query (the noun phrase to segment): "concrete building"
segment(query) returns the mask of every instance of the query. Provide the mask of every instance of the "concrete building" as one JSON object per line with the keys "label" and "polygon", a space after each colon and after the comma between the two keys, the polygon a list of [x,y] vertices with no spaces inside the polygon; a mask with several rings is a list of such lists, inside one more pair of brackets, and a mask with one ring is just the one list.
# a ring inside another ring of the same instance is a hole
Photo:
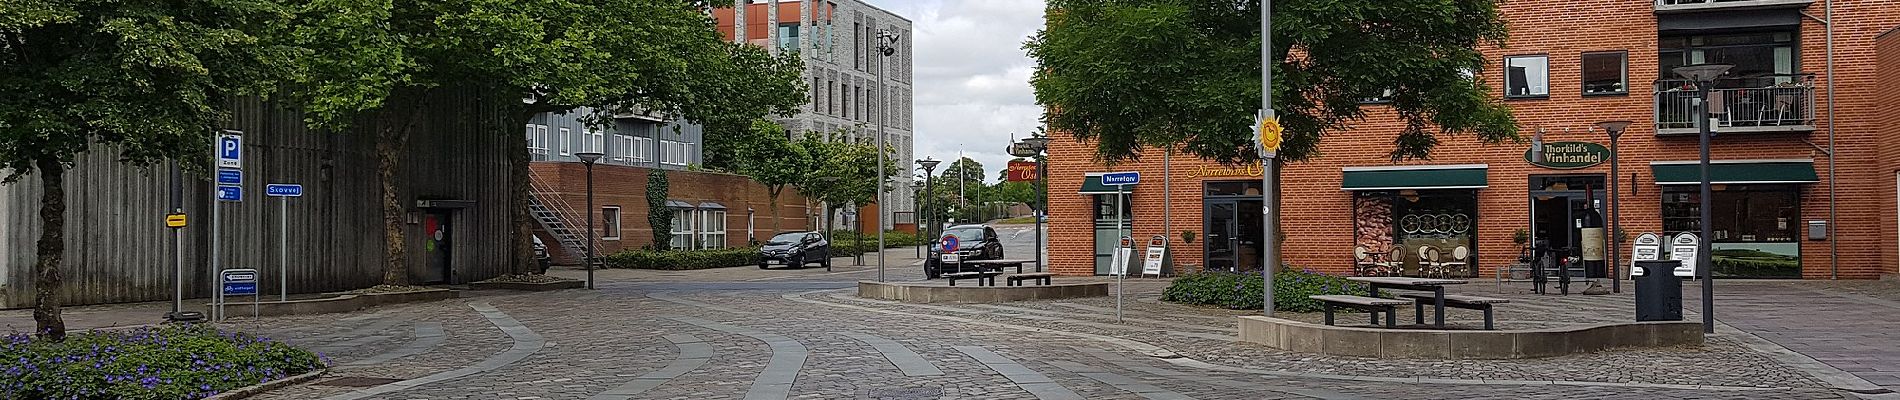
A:
{"label": "concrete building", "polygon": [[[1712,239],[1717,277],[1870,279],[1900,269],[1900,236],[1897,232],[1895,117],[1898,34],[1881,35],[1900,23],[1900,8],[1881,0],[1836,0],[1831,29],[1819,21],[1824,3],[1810,0],[1681,0],[1586,2],[1535,0],[1499,4],[1512,32],[1503,47],[1483,49],[1492,59],[1480,79],[1515,113],[1525,140],[1541,132],[1546,161],[1528,160],[1529,143],[1484,144],[1469,136],[1445,137],[1429,159],[1392,163],[1387,154],[1403,123],[1378,99],[1367,99],[1367,119],[1326,137],[1314,159],[1285,166],[1281,250],[1291,266],[1339,274],[1356,274],[1364,262],[1382,262],[1397,250],[1402,274],[1489,277],[1515,263],[1524,246],[1515,237],[1576,249],[1586,244],[1576,224],[1594,206],[1609,217],[1609,184],[1618,184],[1623,245],[1614,250],[1628,260],[1630,240],[1645,232],[1668,236],[1698,230],[1697,140],[1693,101],[1698,89],[1670,71],[1678,65],[1730,63],[1736,67],[1714,85],[1711,106],[1719,116],[1713,148],[1715,190]],[[1105,273],[1115,237],[1115,191],[1099,183],[1099,172],[1139,169],[1146,177],[1127,199],[1128,226],[1139,242],[1160,234],[1174,239],[1175,260],[1185,269],[1256,270],[1261,266],[1260,168],[1232,168],[1175,156],[1171,171],[1152,161],[1108,167],[1090,162],[1091,145],[1058,134],[1050,149],[1051,237],[1093,240],[1052,240],[1050,254],[1055,272],[1084,275]],[[1634,120],[1615,150],[1597,121]],[[1613,181],[1610,156],[1621,163]],[[1194,241],[1184,241],[1182,231],[1199,233]],[[1437,273],[1440,265],[1468,266]]]}
{"label": "concrete building", "polygon": [[[713,15],[728,38],[765,47],[777,53],[794,52],[800,55],[807,67],[803,78],[809,82],[811,102],[801,107],[797,115],[778,121],[792,132],[848,130],[857,138],[876,138],[879,124],[888,119],[886,142],[900,165],[888,166],[894,169],[911,169],[914,156],[912,101],[912,21],[858,0],[825,1],[815,0],[735,0],[732,7],[714,9]],[[883,207],[885,229],[911,224],[916,202],[910,190],[894,190],[888,193],[888,207]],[[877,31],[894,32],[898,38],[883,74],[884,82],[878,82]],[[881,207],[871,205],[859,214],[871,214]]]}

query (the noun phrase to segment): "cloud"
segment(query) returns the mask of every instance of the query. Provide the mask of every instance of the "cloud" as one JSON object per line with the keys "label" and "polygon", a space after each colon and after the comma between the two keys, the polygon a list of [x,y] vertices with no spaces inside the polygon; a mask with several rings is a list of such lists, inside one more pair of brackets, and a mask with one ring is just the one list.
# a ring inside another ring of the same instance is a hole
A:
{"label": "cloud", "polygon": [[938,1],[866,0],[875,5],[913,20],[915,142],[917,158],[955,159],[959,148],[990,170],[986,177],[990,178],[1012,157],[1003,152],[1013,133],[1020,139],[1036,129],[1043,108],[1037,105],[1028,81],[1036,65],[1022,49],[1022,44],[1043,25],[1044,3],[1038,0],[944,0]]}

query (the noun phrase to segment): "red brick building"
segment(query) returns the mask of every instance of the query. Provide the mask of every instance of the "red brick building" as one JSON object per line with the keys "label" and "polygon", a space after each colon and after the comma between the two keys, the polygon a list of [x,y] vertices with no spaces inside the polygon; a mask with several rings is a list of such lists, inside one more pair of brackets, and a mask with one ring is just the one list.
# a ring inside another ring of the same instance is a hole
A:
{"label": "red brick building", "polygon": [[[672,246],[678,248],[715,248],[748,246],[753,238],[763,241],[774,233],[774,218],[766,188],[744,176],[699,171],[669,170],[668,175],[667,213],[673,216]],[[652,227],[648,222],[649,206],[646,187],[653,168],[603,164],[594,166],[594,223],[600,254],[613,254],[622,250],[644,248],[653,243]],[[586,170],[583,164],[576,162],[535,162],[530,165],[538,200],[556,209],[584,210],[586,202]],[[780,196],[776,226],[778,231],[810,230],[814,226],[804,196],[787,187]],[[535,232],[548,247],[557,264],[579,264],[584,256],[557,245],[556,237],[543,228]],[[585,227],[586,217],[570,211],[562,221],[570,226]]]}
{"label": "red brick building", "polygon": [[[1282,204],[1283,256],[1292,266],[1349,275],[1357,268],[1356,247],[1382,254],[1399,247],[1405,275],[1423,274],[1419,247],[1437,248],[1440,262],[1462,261],[1476,268],[1456,270],[1449,275],[1488,277],[1516,262],[1522,247],[1513,236],[1574,249],[1582,244],[1577,222],[1595,201],[1609,217],[1609,185],[1616,183],[1624,241],[1617,251],[1627,260],[1630,240],[1645,232],[1669,235],[1697,229],[1695,89],[1670,72],[1675,66],[1722,62],[1737,66],[1715,85],[1709,107],[1719,115],[1713,147],[1715,185],[1713,234],[1718,276],[1868,279],[1895,272],[1900,255],[1894,154],[1897,120],[1895,75],[1900,75],[1900,34],[1881,34],[1900,24],[1900,8],[1885,0],[1833,1],[1832,78],[1821,2],[1790,0],[1660,0],[1653,2],[1510,1],[1499,6],[1512,31],[1504,47],[1485,49],[1493,61],[1480,78],[1514,111],[1526,140],[1541,131],[1545,163],[1529,162],[1530,143],[1486,145],[1470,137],[1447,137],[1429,160],[1392,164],[1386,155],[1402,125],[1383,105],[1367,103],[1367,118],[1350,131],[1328,135],[1314,159],[1285,167]],[[1259,167],[1233,169],[1181,155],[1145,157],[1141,162],[1109,167],[1090,162],[1091,144],[1059,139],[1051,143],[1051,260],[1056,273],[1104,274],[1115,233],[1113,188],[1100,185],[1097,172],[1133,170],[1144,175],[1127,199],[1133,237],[1144,242],[1156,234],[1171,237],[1178,268],[1255,269],[1260,265]],[[1612,180],[1608,134],[1593,125],[1614,120],[1633,121],[1613,151],[1620,167]],[[1831,131],[1836,155],[1825,154]],[[1183,230],[1195,233],[1192,243],[1184,242]],[[1822,234],[1810,237],[1811,222]],[[1829,221],[1833,205],[1840,221]]]}

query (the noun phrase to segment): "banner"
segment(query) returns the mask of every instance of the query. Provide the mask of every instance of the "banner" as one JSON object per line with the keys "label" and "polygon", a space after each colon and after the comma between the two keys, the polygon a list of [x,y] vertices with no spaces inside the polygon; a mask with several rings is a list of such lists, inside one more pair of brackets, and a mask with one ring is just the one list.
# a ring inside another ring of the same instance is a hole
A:
{"label": "banner", "polygon": [[1038,177],[1038,163],[1031,161],[1009,161],[1007,168],[1007,181],[1036,181]]}

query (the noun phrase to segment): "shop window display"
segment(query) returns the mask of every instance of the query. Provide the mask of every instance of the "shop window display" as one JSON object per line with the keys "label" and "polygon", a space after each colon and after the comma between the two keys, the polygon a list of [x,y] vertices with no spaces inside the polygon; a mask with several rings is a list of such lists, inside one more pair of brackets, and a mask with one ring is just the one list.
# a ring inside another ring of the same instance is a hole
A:
{"label": "shop window display", "polygon": [[[1712,275],[1719,277],[1773,278],[1799,278],[1801,270],[1800,239],[1803,232],[1799,212],[1800,197],[1798,186],[1782,185],[1718,185],[1719,189],[1713,193],[1711,257],[1713,261]],[[1699,190],[1693,186],[1671,187],[1665,189],[1663,207],[1665,233],[1672,236],[1682,231],[1697,232],[1700,228]]]}
{"label": "shop window display", "polygon": [[1433,277],[1475,277],[1477,261],[1476,237],[1477,207],[1475,190],[1402,190],[1357,192],[1354,198],[1355,254],[1363,249],[1365,256],[1354,254],[1357,272],[1363,275],[1387,275]]}

